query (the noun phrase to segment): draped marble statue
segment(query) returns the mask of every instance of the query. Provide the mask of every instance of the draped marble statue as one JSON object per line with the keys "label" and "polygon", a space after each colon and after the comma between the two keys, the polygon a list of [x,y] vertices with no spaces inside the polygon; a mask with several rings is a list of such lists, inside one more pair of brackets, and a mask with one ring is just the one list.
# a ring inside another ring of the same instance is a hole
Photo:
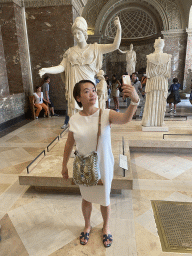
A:
{"label": "draped marble statue", "polygon": [[97,75],[97,78],[100,80],[96,87],[97,89],[98,100],[99,104],[99,108],[104,110],[105,109],[105,105],[108,98],[107,83],[105,80],[104,73],[104,71],[102,70],[100,70]]}
{"label": "draped marble statue", "polygon": [[96,44],[98,43],[91,44],[87,44],[88,35],[87,34],[87,29],[88,29],[86,20],[82,17],[77,17],[74,22],[72,26],[72,32],[77,45],[68,49],[64,54],[62,62],[57,66],[46,68],[42,68],[39,72],[40,76],[42,76],[46,73],[51,74],[63,73],[64,72],[65,92],[66,99],[68,103],[68,115],[71,116],[76,113],[80,109],[73,97],[73,89],[75,84],[81,80],[90,80],[95,82],[94,78],[102,66],[102,58],[104,54],[114,51],[119,48],[121,40],[121,25],[118,17],[115,18],[114,23],[117,29],[116,35],[112,44]]}
{"label": "draped marble statue", "polygon": [[136,60],[136,53],[133,49],[133,44],[130,45],[130,50],[126,51],[121,51],[123,50],[118,49],[121,53],[126,54],[126,64],[127,62],[126,69],[126,73],[127,71],[129,76],[130,75],[135,72]]}
{"label": "draped marble statue", "polygon": [[142,125],[146,127],[162,126],[164,122],[164,117],[166,109],[166,102],[168,91],[168,80],[171,75],[171,59],[172,55],[163,52],[164,44],[164,40],[160,38],[155,40],[154,46],[155,52],[147,56],[147,69],[146,71],[147,79],[145,91],[146,95],[146,99],[143,117],[142,120]]}

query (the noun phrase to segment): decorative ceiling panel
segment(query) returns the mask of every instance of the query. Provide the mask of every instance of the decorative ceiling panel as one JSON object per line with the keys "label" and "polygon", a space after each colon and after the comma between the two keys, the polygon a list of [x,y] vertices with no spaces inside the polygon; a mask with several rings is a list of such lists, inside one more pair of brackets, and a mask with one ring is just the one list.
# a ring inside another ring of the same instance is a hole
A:
{"label": "decorative ceiling panel", "polygon": [[[122,28],[122,38],[124,39],[128,39],[145,38],[157,34],[157,31],[155,23],[153,19],[149,15],[149,14],[139,9],[131,10],[132,9],[128,9],[121,11],[117,14],[119,17]],[[106,27],[105,33],[105,37],[106,36],[110,38],[114,38],[116,33],[116,29],[114,25],[114,18],[116,17],[112,17],[109,21]]]}

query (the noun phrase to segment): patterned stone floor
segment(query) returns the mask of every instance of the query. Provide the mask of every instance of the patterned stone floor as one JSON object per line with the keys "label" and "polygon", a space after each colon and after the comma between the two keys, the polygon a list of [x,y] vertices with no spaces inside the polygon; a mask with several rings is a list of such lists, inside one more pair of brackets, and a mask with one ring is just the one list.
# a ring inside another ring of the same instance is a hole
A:
{"label": "patterned stone floor", "polygon": [[[47,119],[41,118],[25,124],[0,138],[0,221],[1,229],[0,256],[59,256],[63,255],[70,256],[98,255],[115,256],[163,256],[192,255],[192,254],[166,253],[162,252],[150,200],[168,200],[188,202],[192,202],[192,154],[170,153],[149,153],[143,152],[131,153],[131,159],[133,174],[133,190],[122,190],[122,194],[111,196],[111,207],[112,211],[110,222],[114,241],[111,248],[105,249],[102,244],[101,234],[102,220],[98,205],[93,204],[92,221],[92,230],[89,242],[86,246],[79,245],[79,235],[83,228],[83,218],[81,212],[81,196],[77,195],[52,192],[39,192],[28,186],[19,186],[18,176],[26,167],[56,136],[62,132],[63,117],[56,117]],[[141,122],[133,120],[132,122],[123,126],[112,126],[112,143],[115,147],[115,140],[121,136],[125,136],[131,140],[163,140],[163,132],[141,132]],[[192,106],[184,102],[178,110],[179,114],[188,114],[188,121],[166,121],[170,133],[177,134],[184,133],[190,136],[178,137],[177,140],[188,141],[192,140],[192,115]],[[174,136],[167,139],[172,141],[176,139]]]}

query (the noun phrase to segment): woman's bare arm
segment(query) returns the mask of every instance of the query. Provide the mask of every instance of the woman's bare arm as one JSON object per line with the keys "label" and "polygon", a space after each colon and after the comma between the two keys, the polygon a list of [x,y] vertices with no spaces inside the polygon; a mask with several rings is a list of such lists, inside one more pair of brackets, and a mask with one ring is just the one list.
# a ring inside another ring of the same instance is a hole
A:
{"label": "woman's bare arm", "polygon": [[68,178],[68,171],[67,164],[69,160],[70,155],[72,151],[75,141],[74,139],[73,132],[69,131],[68,133],[68,137],[65,145],[64,152],[63,160],[62,171],[62,175],[65,180],[69,179]]}

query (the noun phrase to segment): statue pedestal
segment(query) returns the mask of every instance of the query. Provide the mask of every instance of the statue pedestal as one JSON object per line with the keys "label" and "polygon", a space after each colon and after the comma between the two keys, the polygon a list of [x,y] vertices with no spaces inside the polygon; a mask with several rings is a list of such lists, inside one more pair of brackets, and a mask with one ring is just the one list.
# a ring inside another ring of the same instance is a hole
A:
{"label": "statue pedestal", "polygon": [[158,126],[146,127],[142,126],[142,131],[145,132],[168,132],[169,128],[168,130],[168,127],[164,126]]}

